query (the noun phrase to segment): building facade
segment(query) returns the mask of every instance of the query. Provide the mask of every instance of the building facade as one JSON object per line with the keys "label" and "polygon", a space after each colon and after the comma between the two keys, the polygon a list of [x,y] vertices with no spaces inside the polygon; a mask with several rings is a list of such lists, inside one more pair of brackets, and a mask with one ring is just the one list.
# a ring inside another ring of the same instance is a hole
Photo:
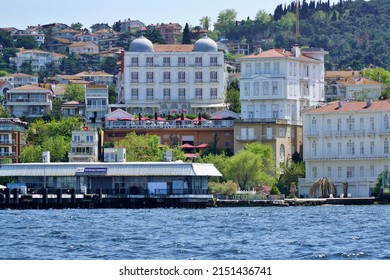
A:
{"label": "building facade", "polygon": [[301,109],[324,102],[324,56],[327,52],[321,49],[307,49],[301,50],[298,46],[294,46],[291,51],[280,49],[274,49],[247,56],[241,58],[240,94],[241,108],[241,120],[236,121],[234,130],[236,138],[234,148],[235,152],[240,151],[245,143],[254,141],[269,144],[273,147],[276,155],[276,163],[284,163],[291,159],[292,154],[296,152],[300,153],[302,144],[302,126]]}
{"label": "building facade", "polygon": [[371,196],[371,192],[377,181],[378,174],[389,169],[390,159],[389,143],[390,139],[390,104],[388,100],[381,101],[369,101],[365,102],[347,101],[332,102],[316,108],[307,109],[303,114],[303,159],[306,165],[306,178],[299,180],[299,192],[301,196],[309,195],[309,189],[316,180],[323,177],[329,177],[337,186],[338,194],[342,193],[342,182],[348,182],[348,192],[354,197],[366,197]]}
{"label": "building facade", "polygon": [[14,74],[10,74],[0,77],[0,81],[1,80],[7,81],[12,84],[12,87],[18,87],[26,85],[37,85],[38,83],[38,76],[21,73],[12,73]]}
{"label": "building facade", "polygon": [[99,154],[99,142],[98,133],[96,129],[92,129],[85,126],[82,130],[72,130],[72,139],[70,145],[70,151],[68,155],[69,162],[97,162]]}
{"label": "building facade", "polygon": [[27,85],[15,88],[8,91],[7,107],[12,115],[18,118],[24,116],[34,118],[41,117],[45,115],[49,114],[52,108],[52,92],[48,89],[47,89],[32,85]]}
{"label": "building facade", "polygon": [[208,37],[201,38],[193,45],[153,45],[147,38],[142,37],[134,39],[130,46],[130,51],[123,53],[122,70],[120,74],[120,84],[118,105],[133,114],[152,114],[156,112],[160,115],[164,114],[182,112],[197,114],[201,112],[213,113],[223,108],[225,99],[226,81],[223,52],[218,51],[216,43]]}
{"label": "building facade", "polygon": [[92,127],[101,127],[104,122],[104,118],[108,111],[108,86],[104,85],[86,85],[85,88],[86,89],[85,94],[85,116],[87,120],[87,124]]}
{"label": "building facade", "polygon": [[25,137],[25,133],[27,129],[27,123],[23,122],[16,118],[0,118],[0,163],[20,163],[20,153],[23,146],[26,145]]}
{"label": "building facade", "polygon": [[16,66],[19,71],[23,63],[31,63],[31,67],[33,72],[37,72],[40,70],[45,67],[46,63],[54,62],[56,63],[60,63],[60,59],[64,57],[65,56],[57,53],[48,52],[39,50],[23,50],[17,53],[16,52],[16,57],[14,57],[10,58],[10,64],[15,63]]}

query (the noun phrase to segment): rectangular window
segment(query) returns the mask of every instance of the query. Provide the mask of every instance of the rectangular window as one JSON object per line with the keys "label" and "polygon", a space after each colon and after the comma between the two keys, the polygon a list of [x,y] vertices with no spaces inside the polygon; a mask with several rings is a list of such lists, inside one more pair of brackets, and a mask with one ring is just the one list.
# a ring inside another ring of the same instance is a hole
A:
{"label": "rectangular window", "polygon": [[146,57],[146,66],[153,66],[153,57]]}
{"label": "rectangular window", "polygon": [[153,83],[153,72],[146,72],[146,82],[149,83]]}
{"label": "rectangular window", "polygon": [[384,154],[389,154],[389,140],[386,138],[384,141]]}
{"label": "rectangular window", "polygon": [[153,88],[147,88],[146,93],[147,96],[146,96],[148,100],[152,100],[153,98]]}
{"label": "rectangular window", "polygon": [[138,83],[138,72],[131,72],[131,82],[134,83]]}
{"label": "rectangular window", "polygon": [[131,60],[131,66],[138,66],[138,57],[132,57]]}
{"label": "rectangular window", "polygon": [[273,65],[273,73],[278,74],[280,71],[280,63],[278,62],[274,62]]}
{"label": "rectangular window", "polygon": [[260,93],[260,89],[259,82],[254,82],[254,95],[257,95],[257,97]]}
{"label": "rectangular window", "polygon": [[249,82],[245,82],[244,85],[244,94],[245,96],[249,96],[250,92],[250,84]]}
{"label": "rectangular window", "polygon": [[277,81],[273,81],[272,84],[272,95],[277,95],[278,93],[278,83]]}
{"label": "rectangular window", "polygon": [[360,177],[364,177],[364,166],[360,166]]}
{"label": "rectangular window", "polygon": [[263,95],[269,95],[269,82],[263,82]]}
{"label": "rectangular window", "polygon": [[218,78],[218,72],[216,71],[211,71],[210,74],[210,82],[218,82],[217,76]]}
{"label": "rectangular window", "polygon": [[332,170],[331,166],[328,166],[327,169],[327,175],[330,179],[332,177],[332,173],[331,170],[332,172],[331,168]]}
{"label": "rectangular window", "polygon": [[195,99],[202,99],[202,88],[196,88],[195,91]]}
{"label": "rectangular window", "polygon": [[163,82],[166,83],[170,83],[170,72],[163,72]]}
{"label": "rectangular window", "polygon": [[170,66],[170,57],[163,57],[163,66]]}
{"label": "rectangular window", "polygon": [[255,110],[255,106],[253,105],[248,105],[247,107],[248,115],[248,119],[254,119]]}
{"label": "rectangular window", "polygon": [[217,99],[217,88],[211,88],[210,91],[210,99],[214,99],[213,100]]}
{"label": "rectangular window", "polygon": [[318,167],[314,166],[312,168],[312,176],[313,178],[317,178],[317,168]]}
{"label": "rectangular window", "polygon": [[337,119],[337,130],[338,132],[341,131],[341,119]]}
{"label": "rectangular window", "polygon": [[185,81],[185,72],[181,71],[179,72],[178,73],[178,82],[180,83],[184,83]]}
{"label": "rectangular window", "polygon": [[375,168],[372,164],[370,167],[370,177],[374,177],[375,175]]}
{"label": "rectangular window", "polygon": [[350,155],[354,155],[355,151],[355,145],[354,145],[355,143],[350,141],[348,142],[347,143],[347,154]]}
{"label": "rectangular window", "polygon": [[247,76],[251,76],[252,74],[252,64],[250,63],[246,63],[246,69],[245,67],[246,73]]}
{"label": "rectangular window", "polygon": [[198,71],[196,72],[195,73],[195,82],[200,83],[202,82],[202,72]]}
{"label": "rectangular window", "polygon": [[261,63],[255,63],[255,74],[261,74]]}
{"label": "rectangular window", "polygon": [[374,154],[374,150],[375,146],[373,145],[375,145],[374,141],[371,141],[370,144],[370,154],[373,155]]}
{"label": "rectangular window", "polygon": [[274,119],[278,119],[279,117],[279,104],[272,104],[271,108],[272,112],[272,118]]}
{"label": "rectangular window", "polygon": [[360,142],[360,154],[363,155],[364,153],[364,142]]}
{"label": "rectangular window", "polygon": [[210,57],[210,66],[217,66],[218,63],[217,58],[218,57]]}
{"label": "rectangular window", "polygon": [[185,100],[186,98],[185,88],[179,88],[178,90],[178,94],[179,100]]}
{"label": "rectangular window", "polygon": [[355,169],[354,166],[347,166],[347,178],[354,178]]}
{"label": "rectangular window", "polygon": [[185,57],[178,57],[178,66],[185,66]]}
{"label": "rectangular window", "polygon": [[170,97],[171,93],[169,88],[164,88],[163,91],[163,96],[164,100],[170,100]]}
{"label": "rectangular window", "polygon": [[202,57],[195,57],[195,66],[202,66]]}
{"label": "rectangular window", "polygon": [[138,88],[132,88],[131,93],[131,99],[133,100],[137,100],[138,98]]}
{"label": "rectangular window", "polygon": [[341,149],[342,145],[341,142],[338,142],[337,145],[338,151],[338,155],[341,155]]}
{"label": "rectangular window", "polygon": [[264,64],[264,73],[266,74],[270,74],[271,70],[270,72],[270,64],[271,63],[267,62],[265,63]]}
{"label": "rectangular window", "polygon": [[375,129],[374,122],[374,117],[370,117],[370,130],[374,130]]}
{"label": "rectangular window", "polygon": [[340,166],[338,166],[338,178],[342,178],[342,167]]}

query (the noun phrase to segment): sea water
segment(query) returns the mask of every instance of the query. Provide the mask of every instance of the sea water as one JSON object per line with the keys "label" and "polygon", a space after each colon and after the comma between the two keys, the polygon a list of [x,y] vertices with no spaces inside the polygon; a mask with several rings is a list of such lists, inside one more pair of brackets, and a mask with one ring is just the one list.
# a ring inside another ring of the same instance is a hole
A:
{"label": "sea water", "polygon": [[390,259],[390,205],[371,205],[369,206],[317,206],[295,207],[245,207],[193,209],[71,209],[27,210],[0,210],[0,234],[1,242],[0,259],[35,260],[169,260],[225,260],[229,259],[246,260],[250,259],[275,260],[315,260],[324,259],[331,260]]}

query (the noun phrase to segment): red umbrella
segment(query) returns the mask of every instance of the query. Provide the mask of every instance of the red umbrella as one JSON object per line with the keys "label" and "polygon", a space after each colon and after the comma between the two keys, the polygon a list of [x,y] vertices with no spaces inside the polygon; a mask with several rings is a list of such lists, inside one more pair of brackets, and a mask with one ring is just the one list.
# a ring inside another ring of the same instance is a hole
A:
{"label": "red umbrella", "polygon": [[201,144],[197,146],[194,147],[196,148],[203,148],[207,147],[208,144],[204,143],[202,144]]}
{"label": "red umbrella", "polygon": [[182,145],[181,144],[181,148],[195,148],[193,145],[186,143]]}

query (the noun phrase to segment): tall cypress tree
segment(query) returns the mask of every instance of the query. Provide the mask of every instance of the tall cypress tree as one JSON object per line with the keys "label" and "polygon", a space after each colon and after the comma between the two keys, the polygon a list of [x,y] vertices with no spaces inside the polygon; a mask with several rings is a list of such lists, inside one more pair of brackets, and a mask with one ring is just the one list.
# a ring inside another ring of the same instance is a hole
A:
{"label": "tall cypress tree", "polygon": [[191,44],[191,36],[190,31],[188,25],[188,24],[187,22],[183,31],[183,37],[182,44]]}

